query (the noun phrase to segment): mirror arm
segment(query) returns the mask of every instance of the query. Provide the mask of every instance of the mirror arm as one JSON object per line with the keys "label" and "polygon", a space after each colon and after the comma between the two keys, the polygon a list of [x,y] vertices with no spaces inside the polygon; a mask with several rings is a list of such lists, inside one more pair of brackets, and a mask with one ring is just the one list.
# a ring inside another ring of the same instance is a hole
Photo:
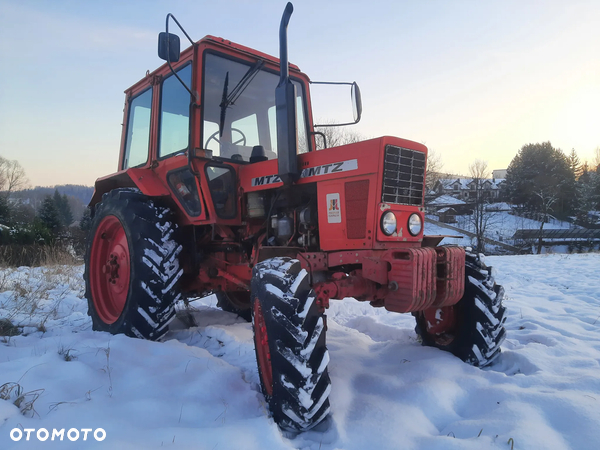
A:
{"label": "mirror arm", "polygon": [[[169,12],[166,17],[166,22],[167,44],[167,55],[170,55],[170,50],[169,27],[169,18],[172,18],[179,28],[188,39],[193,47],[195,44],[174,16]],[[177,74],[174,70],[169,59],[167,59],[167,63],[172,73],[179,81],[196,101],[198,100],[197,97],[191,90],[183,81]]]}
{"label": "mirror arm", "polygon": [[[338,124],[314,124],[313,126],[314,128],[321,127],[333,127],[353,125],[359,122],[361,118],[361,112],[359,112],[357,120],[353,122],[344,123]],[[332,85],[343,85],[356,86],[356,82],[325,82],[309,81],[309,84]]]}
{"label": "mirror arm", "polygon": [[314,132],[309,132],[310,135],[314,135],[314,136],[318,135],[322,137],[323,141],[323,144],[325,149],[328,148],[327,144],[327,140],[325,134],[321,132],[317,131],[312,131]]}

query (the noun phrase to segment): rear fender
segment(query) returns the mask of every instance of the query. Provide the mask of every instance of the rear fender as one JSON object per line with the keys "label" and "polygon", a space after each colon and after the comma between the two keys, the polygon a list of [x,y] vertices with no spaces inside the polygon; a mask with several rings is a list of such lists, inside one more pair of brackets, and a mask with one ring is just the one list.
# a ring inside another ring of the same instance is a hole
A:
{"label": "rear fender", "polygon": [[170,196],[170,192],[154,172],[146,169],[138,169],[132,168],[98,179],[95,183],[95,190],[89,206],[93,209],[97,203],[101,201],[103,194],[118,188],[137,188],[145,195],[151,197]]}

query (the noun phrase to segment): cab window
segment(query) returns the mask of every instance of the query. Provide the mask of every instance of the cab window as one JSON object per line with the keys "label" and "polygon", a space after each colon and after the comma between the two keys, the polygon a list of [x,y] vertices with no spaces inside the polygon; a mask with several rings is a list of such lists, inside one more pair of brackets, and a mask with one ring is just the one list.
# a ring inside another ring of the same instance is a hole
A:
{"label": "cab window", "polygon": [[125,155],[123,163],[123,169],[139,166],[145,163],[148,158],[150,131],[151,105],[152,101],[152,89],[148,89],[131,100],[129,104],[129,108],[125,149]]}
{"label": "cab window", "polygon": [[[175,76],[171,75],[163,81],[161,94],[160,127],[158,154],[159,158],[163,158],[177,153],[186,151],[188,146],[190,120],[189,119],[190,95],[187,90]],[[192,64],[188,65],[178,70],[177,74],[187,86],[191,86],[192,70]]]}
{"label": "cab window", "polygon": [[[269,160],[277,157],[275,99],[275,89],[279,81],[279,75],[265,70],[259,61],[253,64],[230,59],[211,53],[206,53],[204,58],[203,91],[203,101],[202,144],[205,149],[212,150],[214,156],[232,160],[249,161],[253,146],[262,145]],[[300,82],[292,80],[296,87],[297,97],[298,139],[298,153],[308,152],[307,126],[305,118],[305,108],[304,91]]]}

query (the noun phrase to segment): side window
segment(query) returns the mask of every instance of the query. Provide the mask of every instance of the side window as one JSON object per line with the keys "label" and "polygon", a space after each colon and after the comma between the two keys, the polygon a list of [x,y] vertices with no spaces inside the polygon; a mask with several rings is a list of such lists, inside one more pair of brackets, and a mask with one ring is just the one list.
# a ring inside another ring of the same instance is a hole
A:
{"label": "side window", "polygon": [[[189,124],[190,123],[189,116],[190,94],[175,76],[171,75],[162,82],[160,121],[160,129],[158,153],[159,157],[165,157],[175,153],[181,152],[186,150],[188,146]],[[187,86],[191,86],[192,65],[190,64],[177,71],[178,75]]]}
{"label": "side window", "polygon": [[221,218],[231,218],[235,217],[237,209],[236,205],[237,201],[236,190],[236,180],[235,173],[230,166],[218,166],[206,165],[205,170],[210,191],[216,213]]}
{"label": "side window", "polygon": [[150,131],[151,103],[152,103],[152,89],[148,89],[130,101],[129,109],[125,150],[125,158],[123,162],[123,169],[131,167],[135,167],[145,163],[148,158]]}

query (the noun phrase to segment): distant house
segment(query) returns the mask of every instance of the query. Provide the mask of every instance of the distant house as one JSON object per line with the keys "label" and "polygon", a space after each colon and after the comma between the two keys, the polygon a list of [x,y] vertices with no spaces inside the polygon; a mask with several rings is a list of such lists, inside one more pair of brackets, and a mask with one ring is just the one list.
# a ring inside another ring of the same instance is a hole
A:
{"label": "distant house", "polygon": [[450,207],[446,207],[438,210],[437,213],[440,222],[449,223],[456,223],[456,218],[457,212],[454,208]]}
{"label": "distant house", "polygon": [[[434,188],[438,195],[449,195],[467,202],[475,199],[477,191],[477,183],[471,178],[458,178],[456,179],[442,179],[437,182]],[[482,184],[483,194],[485,199],[491,201],[495,201],[500,198],[503,189],[505,185],[505,179],[484,179]]]}

